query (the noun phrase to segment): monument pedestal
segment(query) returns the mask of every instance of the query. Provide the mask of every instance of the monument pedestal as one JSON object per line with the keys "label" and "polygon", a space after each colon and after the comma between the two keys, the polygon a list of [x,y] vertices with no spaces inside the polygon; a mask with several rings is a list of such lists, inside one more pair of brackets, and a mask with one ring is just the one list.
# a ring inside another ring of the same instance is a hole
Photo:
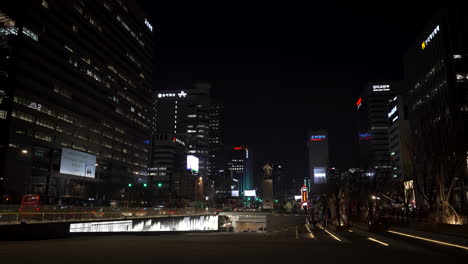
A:
{"label": "monument pedestal", "polygon": [[272,210],[274,209],[273,190],[273,180],[271,179],[264,179],[263,182],[263,210]]}

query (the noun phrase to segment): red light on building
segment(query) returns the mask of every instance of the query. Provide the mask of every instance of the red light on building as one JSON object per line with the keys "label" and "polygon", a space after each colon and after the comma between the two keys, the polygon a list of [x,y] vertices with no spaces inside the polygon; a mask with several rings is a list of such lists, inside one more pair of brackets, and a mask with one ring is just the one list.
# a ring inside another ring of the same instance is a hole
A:
{"label": "red light on building", "polygon": [[362,98],[361,97],[357,100],[356,105],[358,109],[361,105],[362,103]]}
{"label": "red light on building", "polygon": [[235,147],[234,150],[242,150],[244,148],[242,147]]}
{"label": "red light on building", "polygon": [[176,137],[173,137],[172,140],[174,142],[176,142]]}

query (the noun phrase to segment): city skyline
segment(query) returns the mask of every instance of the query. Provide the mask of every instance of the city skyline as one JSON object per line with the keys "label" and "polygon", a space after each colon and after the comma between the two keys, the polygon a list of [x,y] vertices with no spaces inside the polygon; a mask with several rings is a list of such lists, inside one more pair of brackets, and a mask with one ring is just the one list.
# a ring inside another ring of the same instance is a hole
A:
{"label": "city skyline", "polygon": [[[368,82],[403,79],[403,55],[410,47],[429,18],[434,14],[435,8],[401,10],[394,8],[377,10],[370,12],[356,8],[348,10],[343,8],[325,7],[323,12],[292,14],[289,9],[281,10],[273,6],[271,15],[262,13],[262,19],[258,19],[259,10],[254,6],[246,10],[240,6],[230,10],[207,8],[200,6],[185,9],[141,0],[141,4],[151,18],[156,32],[155,89],[180,89],[198,81],[211,82],[213,86],[212,95],[224,101],[225,119],[225,144],[232,146],[245,144],[256,150],[257,171],[266,161],[289,163],[291,178],[307,176],[307,150],[305,146],[308,130],[328,129],[330,138],[330,165],[343,168],[359,166],[354,150],[358,146],[355,103],[360,93]],[[276,12],[284,14],[284,20],[278,21],[275,16]],[[323,22],[329,26],[320,26]]]}

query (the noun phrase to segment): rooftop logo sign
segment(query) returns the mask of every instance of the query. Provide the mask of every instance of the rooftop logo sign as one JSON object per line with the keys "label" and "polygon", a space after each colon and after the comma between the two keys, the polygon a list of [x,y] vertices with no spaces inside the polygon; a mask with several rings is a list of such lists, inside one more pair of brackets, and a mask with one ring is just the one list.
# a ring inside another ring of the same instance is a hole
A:
{"label": "rooftop logo sign", "polygon": [[176,96],[180,98],[184,97],[184,99],[187,95],[187,93],[183,91],[180,92],[176,94],[177,93],[158,93],[158,98],[172,97],[176,97]]}
{"label": "rooftop logo sign", "polygon": [[431,41],[440,30],[440,28],[438,24],[429,36],[428,36],[426,40],[422,42],[421,47],[423,51],[426,47]]}
{"label": "rooftop logo sign", "polygon": [[373,88],[373,92],[379,92],[386,91],[390,91],[390,85],[374,85],[372,86]]}

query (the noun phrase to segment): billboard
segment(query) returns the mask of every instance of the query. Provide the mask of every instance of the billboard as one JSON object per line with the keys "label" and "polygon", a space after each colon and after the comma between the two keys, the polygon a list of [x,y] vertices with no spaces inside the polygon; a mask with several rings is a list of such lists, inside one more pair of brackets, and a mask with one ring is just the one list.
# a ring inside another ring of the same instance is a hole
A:
{"label": "billboard", "polygon": [[86,177],[91,178],[95,178],[96,160],[96,156],[91,154],[66,148],[62,148],[61,158],[60,165],[60,173],[73,175]]}
{"label": "billboard", "polygon": [[195,156],[191,155],[187,155],[187,169],[190,170],[197,172],[198,172],[199,168],[199,159]]}
{"label": "billboard", "polygon": [[314,184],[322,184],[326,183],[326,167],[315,167],[313,168],[314,178]]}
{"label": "billboard", "polygon": [[244,193],[245,196],[251,196],[255,197],[256,195],[256,190],[245,190]]}
{"label": "billboard", "polygon": [[239,197],[239,190],[231,190],[231,196],[234,197]]}

